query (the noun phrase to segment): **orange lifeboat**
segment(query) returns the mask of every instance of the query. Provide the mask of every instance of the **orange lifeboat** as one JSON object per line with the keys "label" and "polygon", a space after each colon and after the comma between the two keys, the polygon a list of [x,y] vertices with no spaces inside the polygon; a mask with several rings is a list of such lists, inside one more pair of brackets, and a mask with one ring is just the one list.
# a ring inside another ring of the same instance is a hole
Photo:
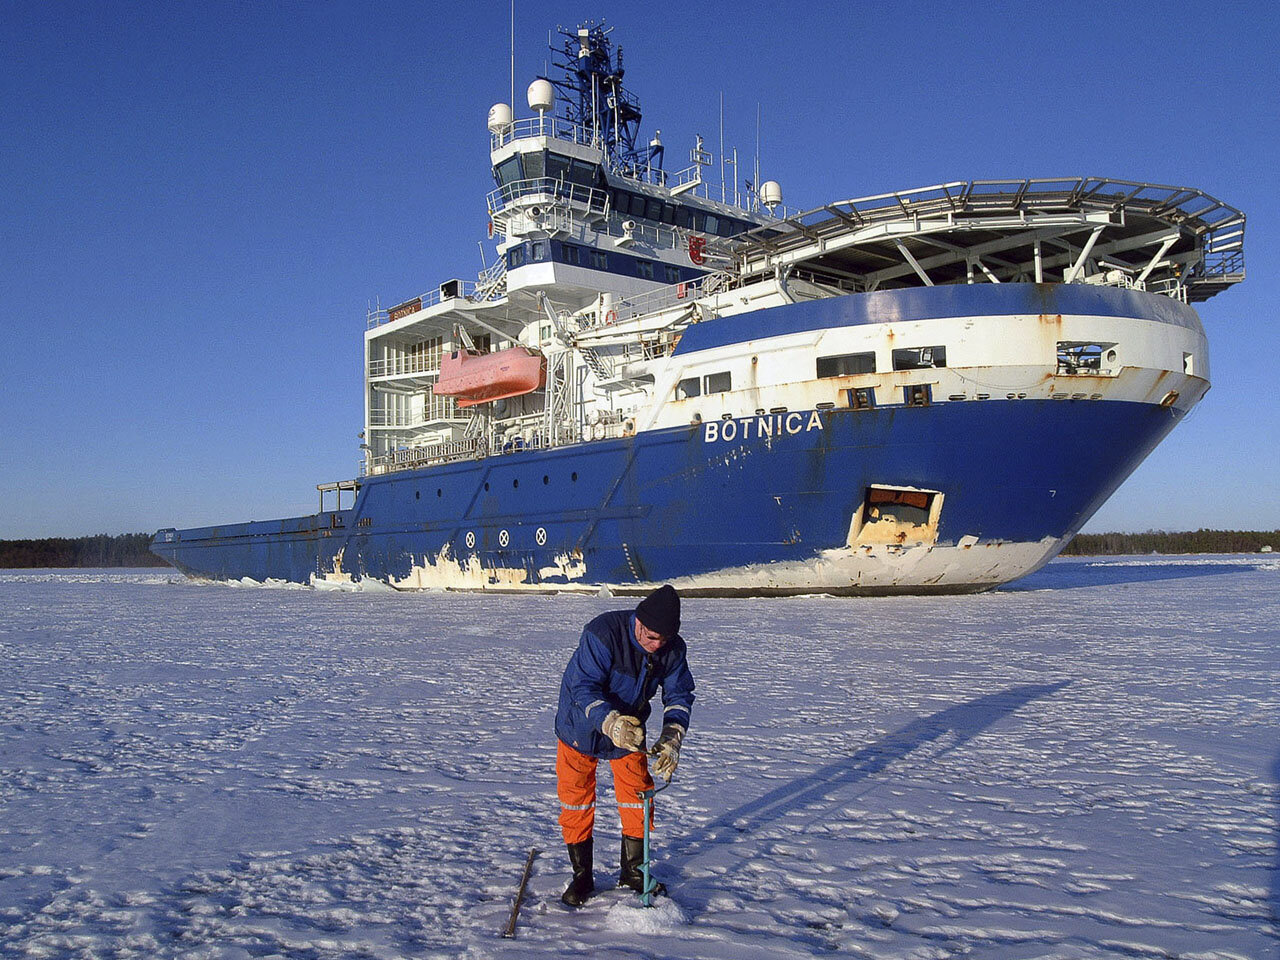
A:
{"label": "orange lifeboat", "polygon": [[491,401],[527,394],[545,386],[546,378],[546,358],[538,351],[521,345],[487,354],[465,349],[453,351],[442,359],[439,377],[433,388],[434,394],[455,396],[459,407],[468,407]]}

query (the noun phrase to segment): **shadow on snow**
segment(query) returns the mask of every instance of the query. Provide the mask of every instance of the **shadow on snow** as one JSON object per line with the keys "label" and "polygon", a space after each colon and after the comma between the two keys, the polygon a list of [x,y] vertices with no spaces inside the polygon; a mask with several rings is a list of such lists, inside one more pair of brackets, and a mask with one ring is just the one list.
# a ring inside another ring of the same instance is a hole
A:
{"label": "shadow on snow", "polygon": [[671,844],[666,851],[671,864],[679,864],[695,857],[713,843],[723,840],[726,832],[736,839],[807,805],[826,799],[836,791],[865,780],[925,745],[945,736],[949,743],[939,756],[963,744],[1033,700],[1055,693],[1073,681],[1065,680],[1056,683],[1019,686],[952,706],[915,720],[846,757],[835,761],[726,812],[714,820]]}
{"label": "shadow on snow", "polygon": [[1274,859],[1271,867],[1269,912],[1272,923],[1280,923],[1280,791],[1278,787],[1280,783],[1280,754],[1277,754],[1272,770],[1272,789],[1277,791],[1276,801],[1277,807],[1275,816],[1276,842],[1273,855]]}

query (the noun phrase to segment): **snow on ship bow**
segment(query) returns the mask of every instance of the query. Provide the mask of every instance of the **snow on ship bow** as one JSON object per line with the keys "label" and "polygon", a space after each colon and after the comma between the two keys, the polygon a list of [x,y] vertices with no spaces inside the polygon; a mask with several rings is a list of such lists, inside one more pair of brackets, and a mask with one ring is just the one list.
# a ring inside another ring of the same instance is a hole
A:
{"label": "snow on ship bow", "polygon": [[538,78],[528,89],[531,117],[515,119],[506,103],[489,111],[490,159],[496,185],[486,205],[497,258],[475,281],[452,280],[368,318],[365,336],[365,456],[359,479],[320,485],[320,512],[288,520],[159,532],[152,549],[192,575],[301,581],[378,579],[403,589],[644,591],[667,581],[692,594],[969,592],[1021,577],[1051,559],[1209,388],[1208,346],[1194,304],[1243,279],[1244,215],[1198,190],[1095,178],[966,181],[788,210],[774,181],[746,190],[706,179],[715,162],[698,138],[684,170],[667,172],[661,137],[640,138],[641,110],[603,25],[563,32],[559,79]]}

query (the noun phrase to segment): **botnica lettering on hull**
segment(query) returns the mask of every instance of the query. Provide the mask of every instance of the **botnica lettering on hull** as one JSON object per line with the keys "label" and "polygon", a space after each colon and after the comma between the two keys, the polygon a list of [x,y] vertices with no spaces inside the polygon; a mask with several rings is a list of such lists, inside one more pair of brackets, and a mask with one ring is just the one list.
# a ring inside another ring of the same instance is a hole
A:
{"label": "botnica lettering on hull", "polygon": [[824,429],[817,410],[807,413],[799,412],[781,413],[742,418],[705,422],[704,427],[704,442],[708,443],[771,438]]}

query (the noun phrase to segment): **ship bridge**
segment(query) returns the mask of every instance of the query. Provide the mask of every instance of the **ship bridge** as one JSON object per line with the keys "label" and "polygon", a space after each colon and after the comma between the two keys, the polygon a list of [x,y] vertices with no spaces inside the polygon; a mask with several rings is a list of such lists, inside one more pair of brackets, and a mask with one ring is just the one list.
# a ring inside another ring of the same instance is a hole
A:
{"label": "ship bridge", "polygon": [[750,283],[770,275],[802,277],[838,292],[862,292],[910,286],[984,282],[1079,282],[1128,287],[1167,295],[1185,302],[1203,301],[1244,278],[1243,243],[1245,214],[1197,189],[1097,178],[962,181],[830,203],[716,243],[717,252],[732,258],[742,282]]}

